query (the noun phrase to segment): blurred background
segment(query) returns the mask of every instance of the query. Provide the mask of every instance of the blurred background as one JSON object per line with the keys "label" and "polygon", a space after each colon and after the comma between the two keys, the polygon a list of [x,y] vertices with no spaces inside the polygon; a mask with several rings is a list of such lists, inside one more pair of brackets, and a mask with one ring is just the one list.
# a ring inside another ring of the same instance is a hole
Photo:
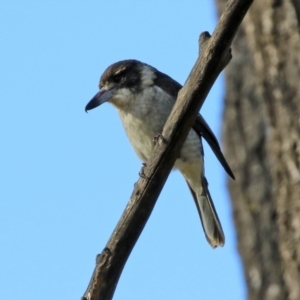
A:
{"label": "blurred background", "polygon": [[[217,19],[213,1],[116,1],[112,2],[90,1],[28,1],[1,1],[0,6],[1,69],[0,134],[1,139],[0,198],[0,298],[4,300],[31,299],[41,294],[44,299],[80,299],[86,289],[94,267],[96,254],[101,252],[127,204],[140,170],[141,165],[127,139],[115,109],[107,104],[86,114],[83,108],[98,90],[99,77],[108,65],[119,60],[134,58],[150,64],[183,84],[196,60],[198,51],[198,36],[203,31],[213,32]],[[192,197],[180,172],[172,171],[150,218],[126,265],[116,290],[114,299],[225,299],[236,300],[245,299],[246,293],[242,268],[238,254],[230,204],[226,187],[227,176],[205,143],[205,167],[211,193],[226,235],[226,245],[222,248],[213,250],[206,241]],[[224,85],[222,75],[212,89],[201,112],[219,139],[222,123]]]}

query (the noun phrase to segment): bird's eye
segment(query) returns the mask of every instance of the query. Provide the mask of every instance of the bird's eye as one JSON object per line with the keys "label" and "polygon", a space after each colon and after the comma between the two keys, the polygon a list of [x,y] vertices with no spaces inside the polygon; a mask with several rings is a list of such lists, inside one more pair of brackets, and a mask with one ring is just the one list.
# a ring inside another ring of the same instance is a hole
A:
{"label": "bird's eye", "polygon": [[113,76],[113,81],[116,83],[120,83],[122,76],[119,74]]}

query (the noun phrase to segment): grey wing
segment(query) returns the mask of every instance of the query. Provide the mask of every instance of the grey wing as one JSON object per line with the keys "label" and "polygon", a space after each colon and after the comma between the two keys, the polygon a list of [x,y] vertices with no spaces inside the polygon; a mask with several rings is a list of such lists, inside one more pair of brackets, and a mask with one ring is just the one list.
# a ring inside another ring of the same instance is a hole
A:
{"label": "grey wing", "polygon": [[[201,138],[201,135],[207,142],[211,148],[217,158],[227,173],[231,178],[235,179],[234,175],[225,158],[222,152],[219,144],[217,139],[207,123],[201,115],[199,114],[193,126],[193,128]],[[154,83],[170,95],[176,100],[179,91],[183,86],[169,76],[155,69],[153,70],[158,74],[157,78]]]}
{"label": "grey wing", "polygon": [[231,178],[235,179],[235,177],[224,156],[222,152],[219,144],[217,139],[207,123],[204,119],[200,113],[197,117],[193,127],[199,136],[203,136],[203,137],[207,142],[211,148],[217,158],[227,173]]}

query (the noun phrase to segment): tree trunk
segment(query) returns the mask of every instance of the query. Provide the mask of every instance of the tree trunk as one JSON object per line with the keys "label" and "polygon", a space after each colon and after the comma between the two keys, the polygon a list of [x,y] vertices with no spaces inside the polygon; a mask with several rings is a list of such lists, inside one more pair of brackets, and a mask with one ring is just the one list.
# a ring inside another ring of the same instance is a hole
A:
{"label": "tree trunk", "polygon": [[[236,176],[236,182],[229,181],[229,186],[232,202],[239,249],[243,261],[248,290],[248,298],[253,300],[286,299],[300,300],[300,40],[299,31],[300,9],[299,0],[262,0],[254,2],[242,24],[233,44],[233,59],[225,71],[227,91],[225,98],[224,122],[223,131],[225,153]],[[223,10],[226,0],[216,0],[220,14]]]}

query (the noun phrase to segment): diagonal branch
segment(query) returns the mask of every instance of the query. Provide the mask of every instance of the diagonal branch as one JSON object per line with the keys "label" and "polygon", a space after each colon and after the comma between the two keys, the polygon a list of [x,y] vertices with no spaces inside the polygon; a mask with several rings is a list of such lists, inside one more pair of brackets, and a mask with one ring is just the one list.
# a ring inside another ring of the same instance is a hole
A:
{"label": "diagonal branch", "polygon": [[88,287],[82,299],[93,300],[107,300],[112,299],[118,281],[124,266],[155,205],[156,201],[173,166],[190,129],[195,121],[197,115],[207,95],[219,74],[231,59],[230,45],[239,26],[253,0],[231,0],[228,4],[222,17],[212,36],[206,32],[201,34],[199,42],[199,56],[184,86],[179,93],[173,109],[156,144],[152,157],[148,163],[147,167],[143,169],[144,175],[135,185],[134,190],[125,210],[122,215],[105,248],[97,258],[97,263]]}

